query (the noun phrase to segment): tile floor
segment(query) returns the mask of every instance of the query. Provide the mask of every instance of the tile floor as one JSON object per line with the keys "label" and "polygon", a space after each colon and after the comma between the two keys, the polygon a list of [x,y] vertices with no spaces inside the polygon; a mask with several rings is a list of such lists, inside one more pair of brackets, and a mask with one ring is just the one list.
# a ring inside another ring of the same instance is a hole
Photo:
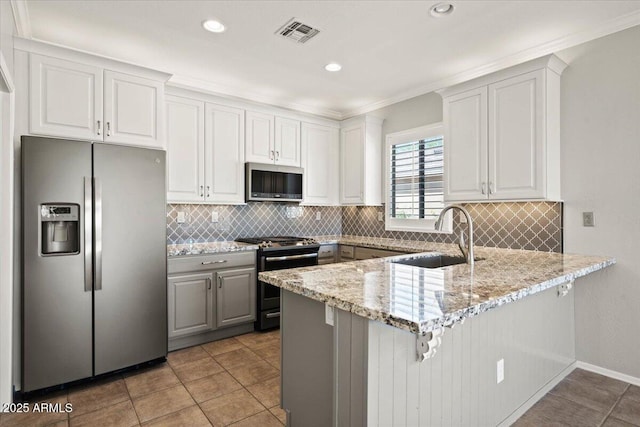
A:
{"label": "tile floor", "polygon": [[[69,414],[59,413],[0,414],[0,426],[173,426],[219,426],[228,425],[250,427],[281,427],[285,421],[284,411],[279,408],[280,384],[280,339],[279,330],[266,333],[253,333],[172,352],[168,355],[168,362],[145,370],[110,377],[94,384],[75,387],[38,398],[33,401],[56,403],[71,403],[74,410]],[[515,423],[515,427],[567,426],[640,427],[640,387],[582,370],[577,368],[536,404]]]}
{"label": "tile floor", "polygon": [[73,387],[68,390],[34,398],[33,402],[71,403],[74,409],[71,413],[0,414],[0,426],[121,426],[238,426],[283,427],[286,414],[279,408],[280,390],[280,336],[278,330],[265,333],[252,333],[185,349],[169,353],[167,362],[151,368],[122,375],[116,375],[89,385]]}
{"label": "tile floor", "polygon": [[548,393],[515,423],[514,427],[562,426],[597,427],[627,427],[640,426],[640,387],[580,369],[576,369]]}

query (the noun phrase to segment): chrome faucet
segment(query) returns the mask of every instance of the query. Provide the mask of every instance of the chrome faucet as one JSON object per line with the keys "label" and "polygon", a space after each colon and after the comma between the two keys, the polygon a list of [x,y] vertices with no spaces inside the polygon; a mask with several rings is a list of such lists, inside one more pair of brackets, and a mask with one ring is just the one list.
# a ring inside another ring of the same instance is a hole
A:
{"label": "chrome faucet", "polygon": [[473,226],[471,217],[468,211],[464,207],[454,204],[446,207],[442,210],[435,224],[436,230],[442,230],[443,220],[445,213],[454,208],[461,211],[465,215],[467,222],[468,244],[465,244],[464,234],[460,232],[460,239],[458,245],[462,253],[466,260],[467,264],[473,266],[474,262],[473,235]]}

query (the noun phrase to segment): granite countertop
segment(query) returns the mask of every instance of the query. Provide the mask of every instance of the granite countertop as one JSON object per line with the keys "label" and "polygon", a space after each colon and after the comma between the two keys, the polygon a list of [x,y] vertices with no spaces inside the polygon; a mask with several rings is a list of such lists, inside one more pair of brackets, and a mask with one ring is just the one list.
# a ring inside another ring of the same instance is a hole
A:
{"label": "granite countertop", "polygon": [[216,241],[214,242],[183,244],[173,244],[167,245],[167,251],[168,257],[184,256],[230,252],[258,250],[258,246],[253,244],[249,244],[232,241]]}
{"label": "granite countertop", "polygon": [[358,315],[416,333],[423,334],[460,322],[464,319],[575,279],[614,264],[615,260],[609,257],[576,255],[505,249],[475,247],[475,257],[484,259],[476,262],[474,267],[464,264],[434,269],[426,269],[389,262],[389,260],[443,254],[460,255],[457,245],[426,242],[368,238],[353,236],[315,236],[322,243],[337,243],[358,245],[390,250],[413,252],[434,252],[300,268],[259,273],[259,279],[276,286]]}

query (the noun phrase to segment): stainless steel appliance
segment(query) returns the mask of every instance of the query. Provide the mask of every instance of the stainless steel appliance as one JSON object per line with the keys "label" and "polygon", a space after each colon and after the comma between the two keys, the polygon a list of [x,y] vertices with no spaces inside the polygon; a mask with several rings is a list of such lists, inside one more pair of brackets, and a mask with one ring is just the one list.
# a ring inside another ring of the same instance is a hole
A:
{"label": "stainless steel appliance", "polygon": [[246,175],[245,182],[246,188],[245,197],[246,201],[271,201],[298,202],[302,201],[303,196],[302,192],[303,184],[303,169],[296,167],[247,162],[245,167]]}
{"label": "stainless steel appliance", "polygon": [[[257,272],[318,265],[318,251],[320,246],[315,240],[311,239],[289,236],[241,238],[235,241],[260,245],[257,255]],[[280,323],[280,289],[257,279],[257,319],[255,325],[256,330],[264,330],[279,327]]]}
{"label": "stainless steel appliance", "polygon": [[90,377],[166,357],[167,347],[165,155],[164,151],[78,141],[22,136],[23,316],[22,391],[26,392]]}

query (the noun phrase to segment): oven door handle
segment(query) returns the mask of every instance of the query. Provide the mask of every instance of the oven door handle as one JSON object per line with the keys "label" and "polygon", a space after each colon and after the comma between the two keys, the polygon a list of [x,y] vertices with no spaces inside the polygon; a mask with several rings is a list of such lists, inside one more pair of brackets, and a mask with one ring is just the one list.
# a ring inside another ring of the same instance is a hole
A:
{"label": "oven door handle", "polygon": [[307,254],[291,255],[286,256],[274,257],[265,257],[265,261],[269,262],[272,261],[284,261],[300,259],[311,258],[316,258],[318,257],[318,253],[311,253]]}

